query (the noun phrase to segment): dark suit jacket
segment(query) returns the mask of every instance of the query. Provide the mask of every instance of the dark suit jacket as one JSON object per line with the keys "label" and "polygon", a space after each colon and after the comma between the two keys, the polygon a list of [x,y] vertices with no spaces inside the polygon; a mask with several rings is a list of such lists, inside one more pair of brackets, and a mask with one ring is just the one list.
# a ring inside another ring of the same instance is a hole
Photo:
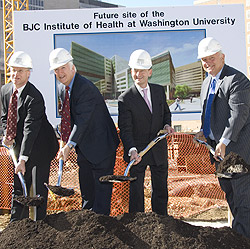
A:
{"label": "dark suit jacket", "polygon": [[[151,94],[152,108],[153,112],[151,113],[145,101],[134,85],[120,96],[119,95],[118,102],[119,112],[118,121],[118,125],[120,129],[121,140],[122,140],[124,147],[124,158],[127,162],[129,161],[128,152],[131,147],[136,147],[139,152],[145,148],[147,144],[153,140],[156,137],[159,130],[163,129],[164,125],[167,124],[171,125],[171,114],[166,101],[166,97],[164,89],[162,86],[154,84],[149,84]],[[145,162],[150,164],[153,163],[158,165],[163,163],[167,158],[167,149],[166,140],[164,139],[156,144],[143,158]]]}
{"label": "dark suit jacket", "polygon": [[[69,140],[77,143],[77,147],[90,163],[98,164],[106,158],[115,153],[119,140],[115,126],[102,95],[101,94],[96,86],[89,80],[76,73],[72,88],[70,94],[70,100],[71,122],[72,129]],[[59,92],[59,96],[63,104],[65,92],[65,87],[60,83]],[[115,165],[109,165],[112,167]]]}
{"label": "dark suit jacket", "polygon": [[[53,128],[47,119],[45,112],[45,108],[43,96],[35,86],[29,82],[25,86],[20,96],[19,101],[18,109],[17,126],[17,134],[15,140],[16,144],[15,149],[15,153],[18,158],[20,152],[20,155],[28,156],[30,160],[34,163],[38,162],[38,166],[42,162],[50,162],[55,156],[58,150],[58,142]],[[2,86],[1,91],[2,111],[1,118],[4,130],[6,131],[7,121],[8,109],[10,98],[12,94],[13,88],[13,83],[10,83]]]}
{"label": "dark suit jacket", "polygon": [[[250,83],[248,79],[244,74],[233,68],[227,65],[224,65],[220,78],[216,85],[215,94],[211,109],[211,128],[217,144],[222,136],[223,137],[232,140],[226,148],[226,154],[232,151],[238,154],[250,165],[250,149],[249,145],[250,127]],[[206,103],[206,99],[211,78],[209,75],[204,81],[201,90],[201,102],[203,111],[202,114],[202,125],[204,121]]]}

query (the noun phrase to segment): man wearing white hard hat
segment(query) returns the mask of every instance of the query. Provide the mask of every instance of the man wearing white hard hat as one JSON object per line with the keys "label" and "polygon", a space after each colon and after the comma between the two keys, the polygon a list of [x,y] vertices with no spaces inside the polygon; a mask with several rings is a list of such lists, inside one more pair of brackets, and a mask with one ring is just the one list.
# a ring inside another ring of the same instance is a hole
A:
{"label": "man wearing white hard hat", "polygon": [[137,177],[137,180],[131,182],[130,185],[129,212],[144,212],[144,181],[146,166],[150,165],[152,184],[152,196],[151,200],[152,206],[152,210],[157,213],[163,215],[167,214],[168,193],[167,186],[168,167],[167,154],[167,148],[166,139],[159,142],[141,158],[138,153],[144,149],[157,135],[160,130],[164,129],[169,133],[175,132],[171,126],[171,114],[167,102],[164,88],[160,85],[148,83],[148,79],[152,74],[152,63],[151,58],[148,52],[139,48],[133,52],[130,57],[129,64],[134,85],[129,89],[119,96],[118,101],[119,110],[118,123],[120,130],[121,139],[124,146],[124,159],[128,162],[134,159],[136,160],[133,167],[130,170],[130,176]]}
{"label": "man wearing white hard hat", "polygon": [[57,48],[51,52],[49,58],[50,66],[50,70],[54,70],[57,80],[61,83],[58,90],[60,99],[63,104],[66,97],[69,93],[70,112],[69,131],[69,137],[65,137],[66,141],[64,147],[59,150],[58,159],[61,155],[66,163],[70,151],[73,147],[76,149],[77,157],[77,162],[79,166],[79,179],[82,198],[82,209],[88,209],[100,214],[109,215],[110,211],[112,188],[112,184],[101,183],[99,180],[100,176],[112,175],[115,163],[116,151],[119,141],[115,125],[108,110],[103,97],[96,86],[89,80],[77,73],[71,54],[63,48]]}
{"label": "man wearing white hard hat", "polygon": [[[216,167],[220,161],[218,157],[224,158],[231,151],[236,153],[242,157],[248,165],[250,162],[250,149],[249,145],[250,127],[250,83],[247,77],[241,72],[225,64],[225,56],[222,51],[222,47],[218,41],[211,37],[208,37],[200,41],[198,48],[198,59],[201,59],[204,70],[208,73],[208,77],[204,81],[201,89],[202,119],[202,130],[195,135],[198,139],[206,140],[215,150],[214,158]],[[250,238],[250,173],[243,176],[229,175],[222,176],[219,180],[222,189],[226,194],[226,198],[233,216],[232,228],[239,233]]]}
{"label": "man wearing white hard hat", "polygon": [[[9,147],[13,147],[14,152],[17,159],[17,165],[15,165],[14,173],[13,199],[11,209],[11,221],[18,220],[29,217],[29,208],[15,201],[15,196],[24,195],[22,187],[19,179],[16,173],[21,172],[24,176],[26,182],[28,194],[32,183],[32,179],[35,183],[36,193],[40,195],[44,198],[44,202],[38,207],[34,219],[39,220],[44,219],[46,214],[48,189],[43,184],[48,183],[51,160],[54,158],[58,150],[58,142],[53,128],[47,119],[44,100],[42,95],[39,91],[29,80],[30,72],[33,67],[31,57],[26,53],[22,51],[18,51],[13,54],[10,59],[8,64],[10,68],[11,82],[1,87],[1,99],[2,109],[1,118],[4,130],[4,137],[2,142]],[[14,112],[12,108],[13,98],[16,98],[16,105]],[[32,173],[34,167],[36,167],[35,174]]]}

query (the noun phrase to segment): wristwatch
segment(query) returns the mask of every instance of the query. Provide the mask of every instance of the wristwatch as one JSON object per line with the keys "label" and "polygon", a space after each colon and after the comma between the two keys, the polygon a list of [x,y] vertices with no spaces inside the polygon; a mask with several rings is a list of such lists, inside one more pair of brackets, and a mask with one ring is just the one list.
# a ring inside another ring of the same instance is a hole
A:
{"label": "wristwatch", "polygon": [[70,149],[70,151],[73,147],[74,148],[73,144],[69,143],[67,145]]}

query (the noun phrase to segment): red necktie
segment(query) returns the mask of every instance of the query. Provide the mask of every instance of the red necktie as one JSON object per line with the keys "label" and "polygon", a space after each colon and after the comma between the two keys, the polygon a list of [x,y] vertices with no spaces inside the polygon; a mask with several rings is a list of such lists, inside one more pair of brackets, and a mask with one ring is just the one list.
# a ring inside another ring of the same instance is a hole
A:
{"label": "red necktie", "polygon": [[18,94],[17,88],[13,93],[10,100],[8,111],[7,123],[6,138],[11,141],[12,140],[16,137],[17,121],[17,92]]}
{"label": "red necktie", "polygon": [[147,90],[149,89],[145,88],[143,90],[144,98],[145,102],[146,102],[151,113],[152,113],[152,109],[151,105],[147,96]]}
{"label": "red necktie", "polygon": [[68,92],[70,88],[68,87],[70,86],[66,86],[65,97],[63,104],[61,120],[61,135],[63,143],[68,141],[71,130],[71,124],[70,111],[70,107],[69,92]]}

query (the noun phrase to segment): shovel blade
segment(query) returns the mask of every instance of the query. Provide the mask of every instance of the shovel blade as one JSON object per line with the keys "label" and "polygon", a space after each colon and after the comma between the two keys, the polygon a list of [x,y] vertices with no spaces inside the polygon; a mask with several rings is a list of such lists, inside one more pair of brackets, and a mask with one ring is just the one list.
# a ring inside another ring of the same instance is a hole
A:
{"label": "shovel blade", "polygon": [[234,176],[238,175],[239,176],[250,172],[250,165],[247,164],[241,156],[233,152],[230,152],[220,163],[218,166],[216,173],[219,174],[224,174]]}
{"label": "shovel blade", "polygon": [[74,194],[74,189],[69,189],[59,186],[57,186],[47,185],[50,190],[57,195],[62,196],[70,196]]}
{"label": "shovel blade", "polygon": [[133,181],[137,179],[137,177],[133,177],[121,175],[106,175],[108,176],[103,176],[99,178],[99,181],[102,182],[118,182]]}
{"label": "shovel blade", "polygon": [[20,195],[21,196],[16,196],[12,199],[15,201],[16,201],[24,206],[34,206],[38,207],[39,206],[44,202],[44,198],[42,196],[38,197],[32,197]]}

